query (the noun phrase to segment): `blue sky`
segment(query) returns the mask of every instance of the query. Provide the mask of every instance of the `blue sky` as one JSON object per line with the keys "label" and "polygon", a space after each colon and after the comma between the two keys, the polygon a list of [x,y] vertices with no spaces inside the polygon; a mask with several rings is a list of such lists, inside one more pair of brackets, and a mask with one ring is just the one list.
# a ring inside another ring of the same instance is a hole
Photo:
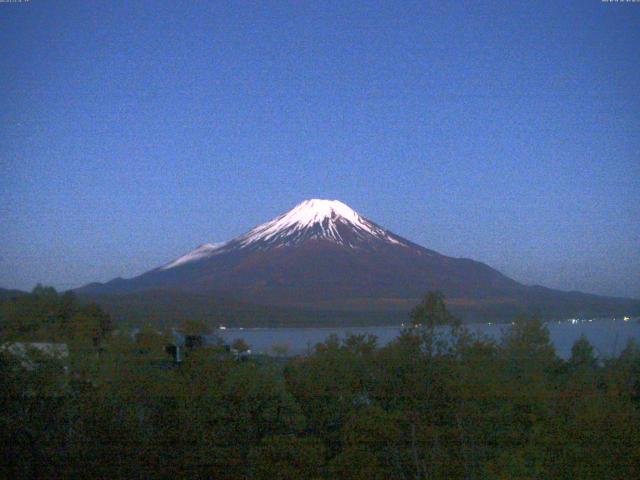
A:
{"label": "blue sky", "polygon": [[451,1],[389,2],[192,2],[172,1],[32,2],[0,6],[0,287],[30,288],[38,281],[63,289],[120,276],[129,277],[158,266],[204,242],[225,241],[311,197],[339,199],[369,218],[403,236],[445,254],[479,259],[522,282],[597,293],[640,297],[640,5],[594,1],[479,2]]}

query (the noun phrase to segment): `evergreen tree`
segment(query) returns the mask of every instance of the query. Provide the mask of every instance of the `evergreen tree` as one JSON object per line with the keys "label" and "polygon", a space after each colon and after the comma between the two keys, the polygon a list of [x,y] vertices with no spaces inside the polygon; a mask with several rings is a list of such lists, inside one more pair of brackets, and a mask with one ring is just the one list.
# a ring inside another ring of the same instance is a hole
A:
{"label": "evergreen tree", "polygon": [[585,369],[591,369],[596,368],[598,364],[598,360],[594,353],[593,347],[584,335],[583,335],[573,344],[571,351],[571,356],[568,362],[572,368]]}

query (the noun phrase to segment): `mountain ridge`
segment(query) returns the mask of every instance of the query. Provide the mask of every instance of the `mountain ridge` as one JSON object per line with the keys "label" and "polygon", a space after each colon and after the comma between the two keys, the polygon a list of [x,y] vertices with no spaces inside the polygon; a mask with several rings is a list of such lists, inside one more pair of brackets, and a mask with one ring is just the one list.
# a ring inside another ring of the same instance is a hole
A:
{"label": "mountain ridge", "polygon": [[115,279],[105,284],[91,284],[76,290],[81,294],[130,294],[153,290],[181,291],[186,293],[217,295],[243,302],[280,308],[290,308],[338,310],[348,305],[352,311],[380,311],[385,304],[387,311],[395,311],[418,299],[428,290],[442,290],[451,304],[477,309],[508,311],[513,314],[523,311],[539,310],[552,314],[554,305],[564,315],[587,313],[617,314],[632,309],[640,309],[640,301],[567,292],[521,284],[483,263],[470,259],[449,257],[414,243],[387,230],[337,200],[310,199],[300,203],[290,210],[226,242],[218,244],[204,244],[180,257],[131,279]]}

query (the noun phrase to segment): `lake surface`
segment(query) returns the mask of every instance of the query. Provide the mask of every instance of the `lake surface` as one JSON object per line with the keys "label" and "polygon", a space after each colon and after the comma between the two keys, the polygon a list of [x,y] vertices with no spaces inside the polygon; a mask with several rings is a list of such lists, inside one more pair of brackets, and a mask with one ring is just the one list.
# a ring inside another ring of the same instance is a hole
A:
{"label": "lake surface", "polygon": [[[229,343],[238,338],[244,339],[251,347],[253,353],[273,354],[273,346],[281,346],[287,348],[287,355],[305,354],[312,351],[316,344],[325,340],[330,334],[335,333],[342,339],[349,334],[371,334],[377,336],[379,345],[384,346],[398,336],[403,328],[399,326],[373,326],[363,327],[273,328],[229,328],[215,331],[224,341]],[[552,341],[559,356],[566,358],[570,357],[571,347],[583,333],[593,346],[597,354],[602,358],[618,355],[625,347],[630,339],[634,339],[640,343],[640,319],[636,317],[624,322],[622,318],[612,319],[573,320],[547,323]],[[505,330],[509,328],[509,324],[470,324],[466,326],[473,332],[478,332],[499,340]]]}

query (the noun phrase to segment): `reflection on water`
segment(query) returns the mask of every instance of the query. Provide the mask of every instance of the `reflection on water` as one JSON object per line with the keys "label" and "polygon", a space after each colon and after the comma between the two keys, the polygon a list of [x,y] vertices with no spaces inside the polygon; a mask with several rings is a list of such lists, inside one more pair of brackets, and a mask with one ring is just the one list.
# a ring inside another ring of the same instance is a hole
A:
{"label": "reflection on water", "polygon": [[[275,328],[226,328],[215,332],[227,342],[242,338],[250,345],[254,353],[283,354],[292,355],[303,354],[312,350],[316,343],[323,342],[332,332],[342,338],[350,333],[376,335],[381,346],[386,344],[398,336],[401,330],[399,326],[373,326],[369,327]],[[564,358],[568,358],[573,344],[583,333],[601,358],[618,355],[631,338],[640,342],[640,320],[636,318],[614,319],[572,319],[565,321],[547,323],[552,341],[558,354]],[[472,332],[478,332],[499,340],[504,330],[509,328],[509,324],[471,324],[467,326]]]}

